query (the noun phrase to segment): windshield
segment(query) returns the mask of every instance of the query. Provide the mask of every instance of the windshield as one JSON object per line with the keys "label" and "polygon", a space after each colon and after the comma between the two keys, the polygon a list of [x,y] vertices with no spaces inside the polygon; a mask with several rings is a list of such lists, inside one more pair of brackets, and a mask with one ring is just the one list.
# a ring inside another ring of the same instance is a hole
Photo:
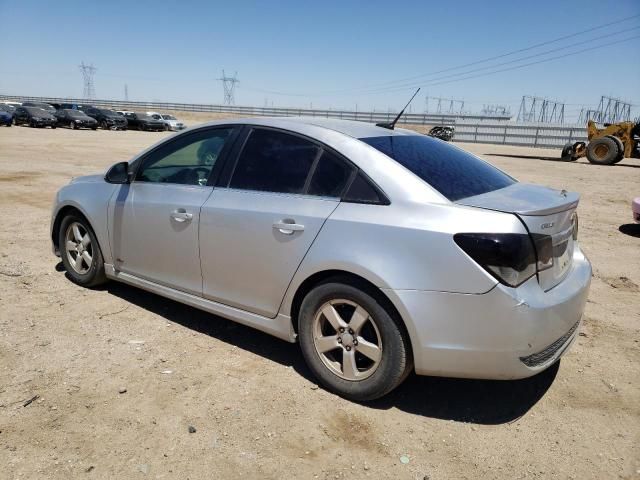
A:
{"label": "windshield", "polygon": [[39,107],[27,106],[28,107],[24,107],[30,114],[35,115],[40,115],[40,116],[44,115],[48,115],[50,113]]}
{"label": "windshield", "polygon": [[103,115],[108,116],[117,116],[120,114],[112,110],[102,109],[98,111]]}
{"label": "windshield", "polygon": [[174,116],[170,115],[162,115],[162,118],[165,120],[176,120],[176,118]]}
{"label": "windshield", "polygon": [[78,110],[66,109],[65,111],[69,116],[74,117],[86,117],[86,114]]}
{"label": "windshield", "polygon": [[15,110],[15,108],[9,105],[5,104],[0,104],[0,110],[11,113]]}
{"label": "windshield", "polygon": [[145,113],[135,113],[138,119],[153,120],[153,117]]}
{"label": "windshield", "polygon": [[396,161],[426,182],[449,200],[454,201],[504,188],[516,182],[515,180],[490,164],[465,151],[440,140],[420,135],[395,136],[388,136],[365,138],[360,139]]}
{"label": "windshield", "polygon": [[48,111],[52,111],[56,109],[50,105],[42,103],[33,103],[25,106],[32,108],[40,108]]}

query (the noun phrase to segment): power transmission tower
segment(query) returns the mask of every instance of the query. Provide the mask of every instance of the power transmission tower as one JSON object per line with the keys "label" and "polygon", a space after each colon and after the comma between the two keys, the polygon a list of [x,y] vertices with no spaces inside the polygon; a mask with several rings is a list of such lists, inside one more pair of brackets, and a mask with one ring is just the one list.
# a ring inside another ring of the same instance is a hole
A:
{"label": "power transmission tower", "polygon": [[483,105],[483,109],[481,110],[481,114],[489,116],[498,116],[511,117],[511,112],[509,106],[494,104],[488,105]]}
{"label": "power transmission tower", "polygon": [[124,86],[124,93],[125,101],[127,101],[129,100],[128,91],[128,86],[126,83]]}
{"label": "power transmission tower", "polygon": [[227,77],[223,69],[222,73],[222,77],[217,79],[223,83],[224,100],[224,104],[229,105],[234,105],[235,103],[234,92],[236,84],[240,82],[237,78],[237,71],[233,77],[228,76]]}
{"label": "power transmission tower", "polygon": [[446,110],[444,114],[463,114],[465,101],[463,100],[451,99],[439,97],[435,97],[425,96],[425,106],[426,110],[425,113],[429,113],[429,101],[431,100],[436,103],[436,114],[443,114],[443,104]]}
{"label": "power transmission tower", "polygon": [[629,121],[631,117],[631,104],[618,99],[606,96],[601,96],[594,120],[601,123],[615,123],[623,121]]}
{"label": "power transmission tower", "polygon": [[93,78],[97,68],[92,65],[94,64],[86,64],[82,61],[79,68],[83,76],[84,87],[83,94],[84,99],[95,99],[95,90]]}
{"label": "power transmission tower", "polygon": [[560,102],[550,100],[546,98],[525,95],[522,98],[518,114],[517,121],[526,122],[555,123],[564,123],[564,116],[565,104]]}

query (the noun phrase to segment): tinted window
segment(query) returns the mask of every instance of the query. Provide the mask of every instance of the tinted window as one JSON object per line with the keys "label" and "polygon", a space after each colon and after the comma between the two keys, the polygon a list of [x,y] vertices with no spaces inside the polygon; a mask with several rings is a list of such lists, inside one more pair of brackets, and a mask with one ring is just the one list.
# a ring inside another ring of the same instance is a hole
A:
{"label": "tinted window", "polygon": [[181,137],[164,145],[144,159],[143,164],[140,168],[136,177],[136,181],[161,183],[168,183],[194,185],[205,185],[222,151],[232,132],[232,128],[222,128],[204,131]]}
{"label": "tinted window", "polygon": [[333,197],[340,197],[342,194],[347,183],[350,178],[353,168],[343,160],[328,151],[324,151],[321,156],[311,179],[309,186],[308,193],[314,195]]}
{"label": "tinted window", "polygon": [[231,179],[230,188],[289,193],[302,193],[308,174],[313,163],[320,151],[319,147],[311,142],[296,136],[270,130],[260,129],[253,129],[241,153]]}
{"label": "tinted window", "polygon": [[354,180],[349,188],[348,192],[344,196],[344,200],[347,201],[361,203],[384,204],[388,203],[387,201],[369,181],[360,173],[359,173]]}
{"label": "tinted window", "polygon": [[485,193],[506,187],[516,182],[515,180],[491,165],[477,157],[437,139],[419,135],[410,135],[406,136],[391,136],[364,138],[360,139],[398,162],[418,176],[451,201]]}

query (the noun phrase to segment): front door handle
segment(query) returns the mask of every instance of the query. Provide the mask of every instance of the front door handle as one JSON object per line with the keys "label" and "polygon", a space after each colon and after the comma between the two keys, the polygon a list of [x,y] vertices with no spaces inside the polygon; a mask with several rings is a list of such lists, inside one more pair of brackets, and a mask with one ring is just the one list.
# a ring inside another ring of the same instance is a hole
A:
{"label": "front door handle", "polygon": [[285,219],[281,221],[273,224],[273,228],[278,230],[281,234],[290,235],[297,231],[303,231],[305,227],[303,225],[295,223],[295,221],[290,219]]}
{"label": "front door handle", "polygon": [[170,214],[171,218],[177,222],[181,223],[191,221],[193,217],[193,214],[189,213],[187,213],[185,209],[180,208]]}

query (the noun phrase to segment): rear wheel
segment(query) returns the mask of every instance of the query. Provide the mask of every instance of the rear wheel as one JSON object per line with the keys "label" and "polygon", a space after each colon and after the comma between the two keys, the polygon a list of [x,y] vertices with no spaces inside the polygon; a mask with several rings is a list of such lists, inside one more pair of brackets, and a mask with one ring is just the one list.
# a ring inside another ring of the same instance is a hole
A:
{"label": "rear wheel", "polygon": [[303,355],[309,367],[324,387],[346,398],[357,401],[367,401],[381,397],[397,387],[406,377],[412,366],[408,340],[400,327],[385,309],[369,294],[353,286],[340,283],[327,283],[314,288],[303,300],[299,315],[299,338]]}
{"label": "rear wheel", "polygon": [[615,163],[618,156],[618,145],[611,137],[602,137],[589,142],[586,154],[587,158],[590,163],[601,165],[611,165]]}
{"label": "rear wheel", "polygon": [[573,144],[569,143],[567,143],[563,148],[561,154],[561,160],[569,162],[570,161],[575,161],[576,157],[573,156],[574,152]]}
{"label": "rear wheel", "polygon": [[94,233],[86,220],[78,214],[70,214],[62,220],[58,234],[58,243],[62,261],[69,276],[73,282],[85,287],[93,287],[105,282],[106,278],[104,270],[104,263],[100,248]]}
{"label": "rear wheel", "polygon": [[622,141],[617,137],[610,135],[611,136],[607,136],[607,138],[611,138],[617,144],[618,148],[618,155],[615,160],[614,163],[619,163],[624,157],[624,145]]}

